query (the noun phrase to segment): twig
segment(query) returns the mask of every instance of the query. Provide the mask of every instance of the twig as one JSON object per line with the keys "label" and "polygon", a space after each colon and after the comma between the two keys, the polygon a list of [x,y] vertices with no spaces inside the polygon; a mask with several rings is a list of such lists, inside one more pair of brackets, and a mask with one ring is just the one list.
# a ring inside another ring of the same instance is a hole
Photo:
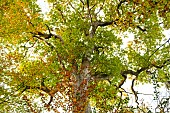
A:
{"label": "twig", "polygon": [[100,13],[100,12],[103,8],[105,1],[106,0],[104,0],[102,5],[99,10],[96,14]]}
{"label": "twig", "polygon": [[170,41],[170,38],[165,42],[153,52],[150,56],[148,60],[149,61],[152,56],[162,47],[167,43]]}
{"label": "twig", "polygon": [[86,0],[88,13],[89,16],[92,24],[93,20],[92,22],[92,16],[91,16],[89,4],[89,0]]}
{"label": "twig", "polygon": [[97,3],[93,5],[90,9],[90,12],[92,8],[93,9],[97,4]]}
{"label": "twig", "polygon": [[[72,2],[69,2],[70,6],[76,11],[75,7],[72,7],[74,6],[70,3]],[[77,10],[78,14],[82,17],[80,18],[83,18],[82,14],[78,11]]]}
{"label": "twig", "polygon": [[117,7],[117,11],[119,16],[120,16],[120,12],[119,9],[124,2],[126,2],[126,0],[121,0]]}

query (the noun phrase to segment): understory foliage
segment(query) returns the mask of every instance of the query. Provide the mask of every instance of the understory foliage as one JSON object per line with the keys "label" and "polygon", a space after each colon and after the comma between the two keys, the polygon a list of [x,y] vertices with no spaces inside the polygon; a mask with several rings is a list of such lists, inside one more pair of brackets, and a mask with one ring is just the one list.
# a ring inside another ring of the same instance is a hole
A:
{"label": "understory foliage", "polygon": [[[141,112],[151,112],[150,108],[139,102],[138,98],[140,90],[133,88],[139,83],[146,83],[153,84],[155,91],[154,99],[159,100],[159,105],[155,108],[160,112],[168,112],[170,98],[160,98],[157,89],[160,83],[166,84],[168,89],[170,85],[170,36],[166,36],[162,33],[170,28],[170,0],[48,0],[49,10],[45,15],[35,0],[0,0],[0,112],[9,113],[28,113],[32,112],[37,113],[47,111],[61,112],[61,107],[64,113],[86,113],[97,112],[104,113],[108,112],[117,113],[132,113],[136,111]],[[134,96],[137,106],[133,107],[128,105],[130,94]],[[132,90],[128,91],[123,86],[129,77],[131,77],[129,87]],[[127,39],[128,42],[124,43]]]}

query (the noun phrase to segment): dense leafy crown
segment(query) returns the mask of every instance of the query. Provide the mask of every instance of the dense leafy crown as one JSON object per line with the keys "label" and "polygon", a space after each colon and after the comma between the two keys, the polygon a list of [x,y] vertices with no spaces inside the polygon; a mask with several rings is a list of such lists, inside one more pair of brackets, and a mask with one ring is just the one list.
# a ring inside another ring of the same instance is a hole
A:
{"label": "dense leafy crown", "polygon": [[[0,0],[0,82],[0,111],[3,112],[40,112],[43,110],[52,110],[57,112],[57,108],[61,107],[67,112],[89,112],[89,106],[92,106],[102,112],[111,111],[130,112],[130,109],[123,108],[128,101],[128,97],[124,99],[120,96],[127,91],[121,87],[125,82],[128,75],[134,76],[132,80],[131,93],[134,95],[138,104],[138,94],[133,88],[136,82],[150,83],[155,80],[163,83],[167,82],[170,76],[170,54],[170,39],[163,34],[164,31],[170,28],[170,0],[48,0],[51,11],[44,15],[35,0]],[[130,35],[131,41],[123,43]]]}

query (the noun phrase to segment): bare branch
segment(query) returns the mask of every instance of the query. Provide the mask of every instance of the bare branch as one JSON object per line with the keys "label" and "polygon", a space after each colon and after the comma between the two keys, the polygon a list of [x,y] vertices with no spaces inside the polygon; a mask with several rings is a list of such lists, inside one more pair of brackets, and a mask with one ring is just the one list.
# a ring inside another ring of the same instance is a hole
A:
{"label": "bare branch", "polygon": [[94,8],[97,4],[97,3],[93,5],[90,9],[90,10]]}
{"label": "bare branch", "polygon": [[61,36],[57,35],[55,35],[53,34],[54,37],[60,39],[60,41],[63,45],[64,43],[64,41]]}
{"label": "bare branch", "polygon": [[98,24],[98,26],[102,26],[101,27],[105,26],[112,25],[113,21],[109,21],[103,22],[99,21]]}
{"label": "bare branch", "polygon": [[109,79],[109,75],[105,73],[101,72],[95,72],[94,75],[92,75],[95,79],[100,80],[105,80]]}
{"label": "bare branch", "polygon": [[84,13],[84,7],[85,5],[83,1],[81,0],[80,0],[83,5],[83,9],[82,7],[83,11]]}
{"label": "bare branch", "polygon": [[127,78],[127,76],[126,75],[122,73],[121,76],[122,74],[123,80],[122,79],[118,86],[118,88],[121,88],[122,86],[125,82]]}
{"label": "bare branch", "polygon": [[49,102],[44,106],[48,108],[53,100],[53,96],[50,95],[50,99]]}
{"label": "bare branch", "polygon": [[63,13],[61,9],[57,8],[57,9],[61,15],[63,20],[64,20],[65,23],[66,21],[66,20]]}
{"label": "bare branch", "polygon": [[[36,34],[35,32],[30,32],[31,34],[33,34],[33,37],[36,37],[36,38],[40,39],[40,40],[49,39],[53,37],[60,40],[61,43],[64,44],[64,41],[61,36],[54,34],[51,33],[51,31],[49,30],[49,34],[43,33],[42,32],[37,32]],[[40,37],[43,37],[43,38]],[[48,28],[49,29],[49,27]],[[45,38],[43,39],[43,38]],[[46,42],[47,43],[47,41]],[[49,45],[49,44],[48,44]]]}
{"label": "bare branch", "polygon": [[170,38],[165,42],[153,52],[150,56],[148,60],[150,60],[151,57],[162,47],[167,43],[170,41]]}
{"label": "bare branch", "polygon": [[106,0],[104,0],[102,5],[99,10],[96,14],[100,13],[100,12],[103,8],[105,1]]}
{"label": "bare branch", "polygon": [[130,70],[122,71],[121,73],[122,77],[124,74],[124,76],[128,74],[134,75],[137,76],[143,71],[149,68],[149,66],[145,67],[143,67],[140,69],[136,71]]}
{"label": "bare branch", "polygon": [[[40,40],[41,40],[46,43],[50,48],[51,46],[51,49],[56,51],[58,57],[58,61],[59,61],[61,66],[65,71],[66,69],[63,62],[61,61],[63,61],[58,51],[57,50],[56,48],[55,50],[55,46],[50,43],[46,40],[40,37],[46,36],[46,34],[48,38],[49,34],[47,34],[39,32],[37,33],[31,32],[29,33],[33,34],[33,37],[35,37]],[[64,44],[64,42],[61,36],[57,35],[51,34],[54,38],[56,38],[60,39],[61,43]]]}
{"label": "bare branch", "polygon": [[[125,88],[120,88],[120,89],[124,90],[120,92],[124,92],[128,94],[135,94],[130,92],[129,92],[124,89]],[[148,94],[136,92],[137,94],[144,95],[155,95],[153,94]]]}
{"label": "bare branch", "polygon": [[134,90],[134,84],[136,79],[133,79],[132,82],[131,89],[133,93],[135,96],[135,102],[139,105],[137,92]]}
{"label": "bare branch", "polygon": [[136,27],[143,32],[148,31],[144,28],[142,28],[139,26]]}
{"label": "bare branch", "polygon": [[38,87],[32,86],[25,86],[25,87],[22,92],[22,93],[29,89],[37,89],[43,91],[49,95],[50,96],[50,100],[49,100],[48,104],[44,105],[47,107],[49,107],[51,103],[53,100],[54,93],[58,91],[55,91],[51,90],[45,86],[44,81],[41,82],[41,87],[37,86]]}
{"label": "bare branch", "polygon": [[48,25],[46,24],[44,25],[46,25],[49,32],[50,35],[51,33],[51,31]]}

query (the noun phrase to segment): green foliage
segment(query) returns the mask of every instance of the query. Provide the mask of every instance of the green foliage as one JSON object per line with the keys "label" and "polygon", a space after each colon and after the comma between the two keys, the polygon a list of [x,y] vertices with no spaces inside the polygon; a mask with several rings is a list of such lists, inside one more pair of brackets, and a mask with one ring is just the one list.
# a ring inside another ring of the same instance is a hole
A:
{"label": "green foliage", "polygon": [[[170,72],[169,68],[170,60],[169,56],[170,48],[169,44],[170,40],[163,35],[163,31],[170,28],[170,2],[167,0],[101,0],[48,0],[51,10],[46,15],[49,19],[45,19],[41,11],[41,7],[36,4],[36,0],[8,0],[10,1],[1,0],[0,3],[0,80],[0,112],[30,112],[41,111],[33,100],[38,98],[43,107],[42,109],[57,111],[55,106],[62,107],[67,111],[65,103],[68,103],[74,112],[84,112],[89,102],[102,112],[117,110],[121,112],[132,112],[128,109],[123,109],[124,106],[128,107],[127,105],[129,98],[122,99],[123,97],[118,94],[125,93],[121,89],[128,75],[135,76],[135,79],[147,84],[149,80],[163,83],[168,81]],[[134,33],[134,39],[124,44],[124,42],[130,33]],[[49,100],[50,96],[56,99]],[[152,77],[153,71],[156,77]],[[137,95],[133,90],[131,93]],[[59,101],[56,100],[59,96]],[[129,85],[130,88],[134,87]],[[43,100],[42,98],[48,98]]]}

